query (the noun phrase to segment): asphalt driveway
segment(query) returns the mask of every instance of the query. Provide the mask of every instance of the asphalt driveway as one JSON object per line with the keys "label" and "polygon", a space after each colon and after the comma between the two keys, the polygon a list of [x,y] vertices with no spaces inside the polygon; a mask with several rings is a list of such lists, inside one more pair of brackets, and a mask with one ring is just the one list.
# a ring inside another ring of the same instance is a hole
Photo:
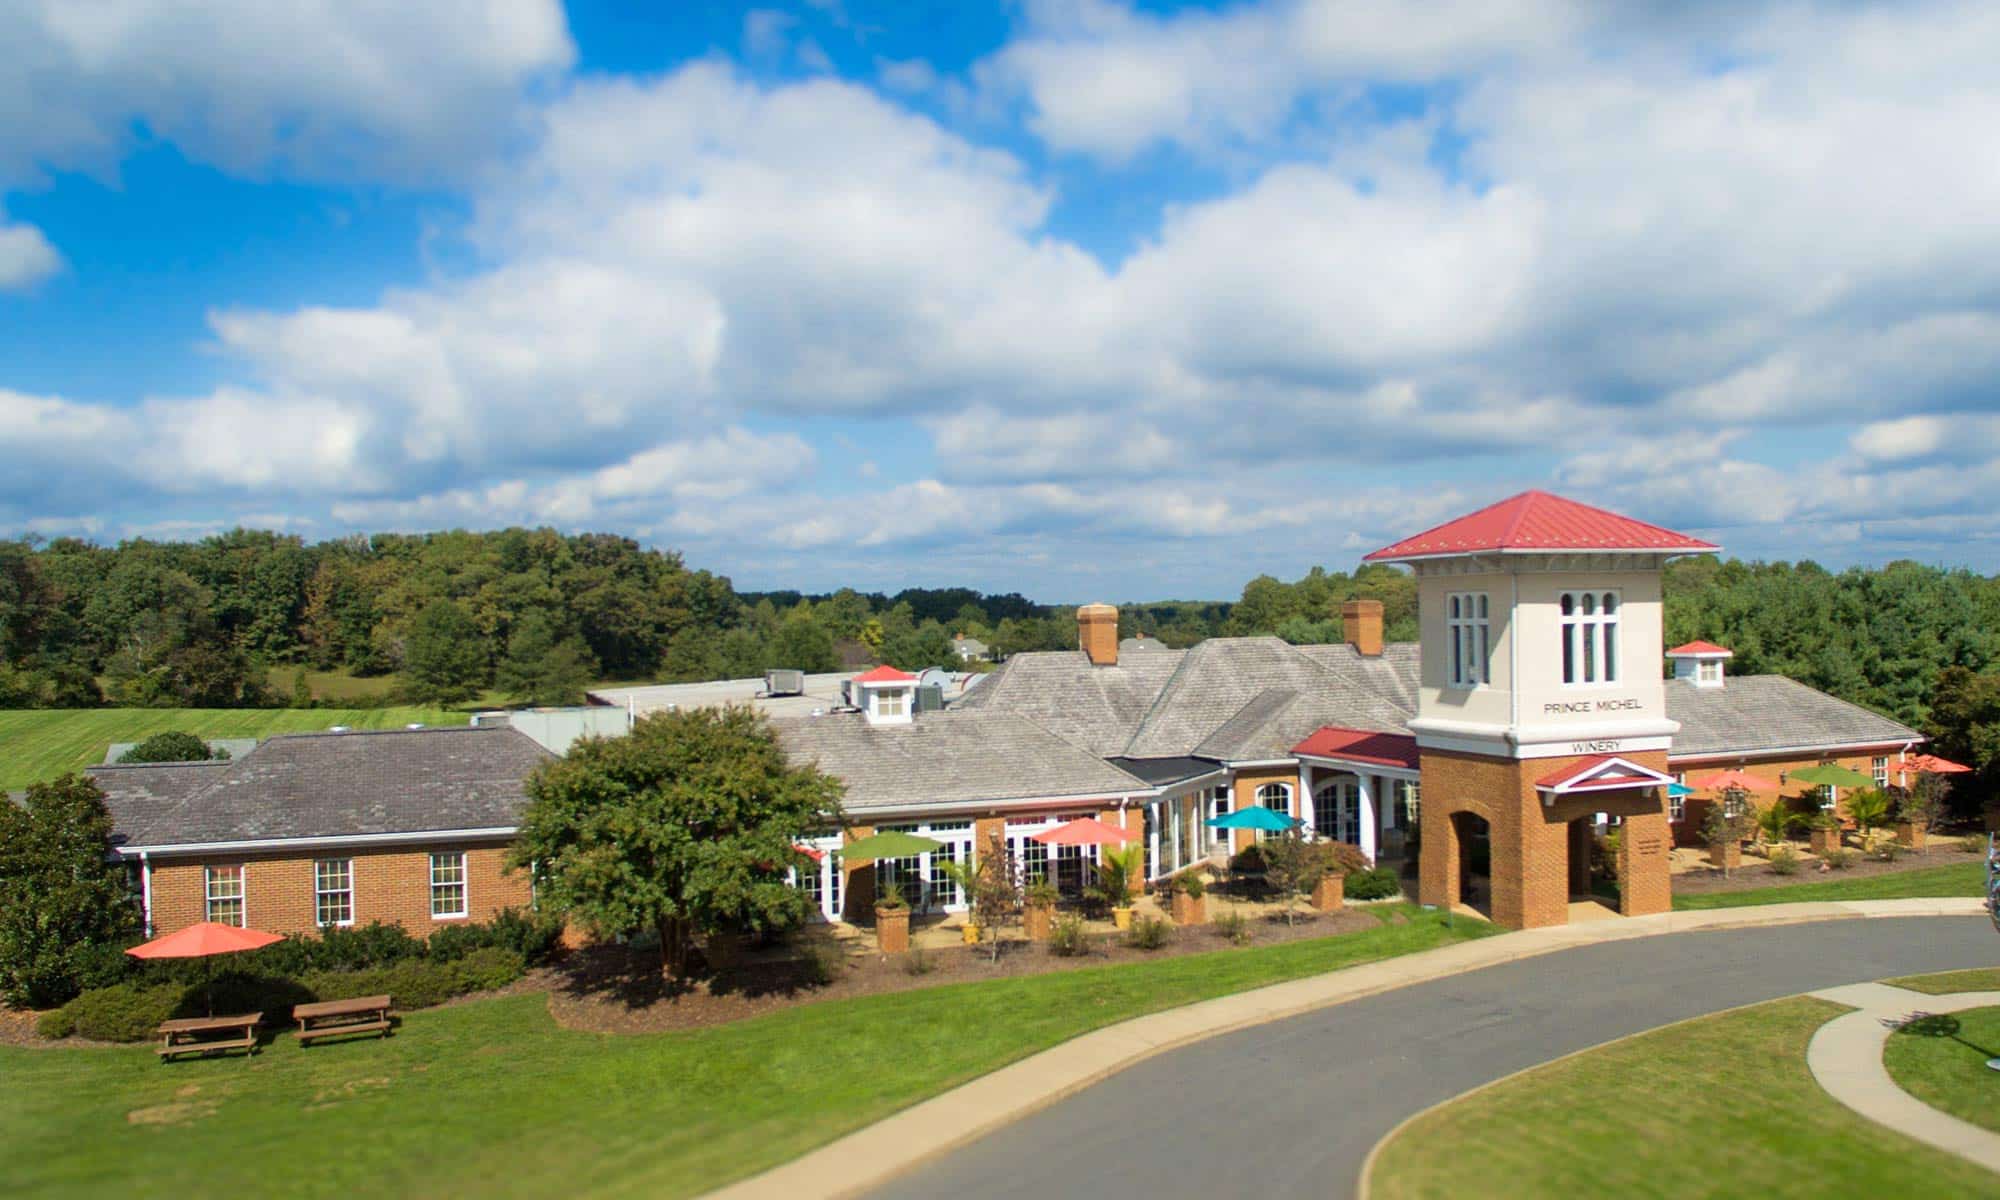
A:
{"label": "asphalt driveway", "polygon": [[1805,925],[1666,935],[1592,946],[1475,971],[1218,1037],[1147,1060],[948,1156],[904,1175],[874,1194],[885,1200],[1087,1195],[1105,1200],[1205,1200],[1234,1195],[1329,1198],[1353,1194],[1361,1164],[1374,1144],[1407,1116],[1481,1084],[1574,1051],[1690,1017],[1830,986],[1900,975],[2000,964],[2000,937],[1984,918],[1835,920]]}

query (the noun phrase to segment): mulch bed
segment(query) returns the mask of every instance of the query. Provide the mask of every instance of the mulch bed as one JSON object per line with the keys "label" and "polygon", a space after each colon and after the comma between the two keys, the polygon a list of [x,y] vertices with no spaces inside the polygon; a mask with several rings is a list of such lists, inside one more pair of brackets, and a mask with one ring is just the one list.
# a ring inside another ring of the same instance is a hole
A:
{"label": "mulch bed", "polygon": [[1800,847],[1800,868],[1794,875],[1779,875],[1761,858],[1744,857],[1741,866],[1731,871],[1726,879],[1720,868],[1704,867],[1672,875],[1673,893],[1680,895],[1733,891],[1877,876],[1979,861],[1982,856],[1964,853],[1951,836],[1940,840],[1933,840],[1927,853],[1906,852],[1893,863],[1864,857],[1845,869],[1821,871],[1819,861]]}
{"label": "mulch bed", "polygon": [[[765,952],[725,971],[670,988],[658,970],[658,958],[628,956],[621,947],[600,947],[574,955],[558,970],[562,978],[549,994],[550,1013],[565,1027],[592,1032],[635,1034],[691,1029],[727,1023],[807,1003],[979,981],[1038,975],[1063,970],[1160,959],[1230,948],[1231,944],[1210,926],[1182,927],[1165,947],[1151,951],[1135,949],[1109,934],[1097,937],[1090,955],[1068,958],[1052,955],[1045,945],[1007,940],[997,963],[987,947],[956,946],[923,950],[924,974],[913,973],[908,955],[885,957],[872,951],[872,936],[861,939],[868,953],[847,954],[830,982],[815,984],[797,946]],[[1250,945],[1269,945],[1378,927],[1381,921],[1372,913],[1350,909],[1338,913],[1303,915],[1289,929],[1282,919],[1252,919]]]}

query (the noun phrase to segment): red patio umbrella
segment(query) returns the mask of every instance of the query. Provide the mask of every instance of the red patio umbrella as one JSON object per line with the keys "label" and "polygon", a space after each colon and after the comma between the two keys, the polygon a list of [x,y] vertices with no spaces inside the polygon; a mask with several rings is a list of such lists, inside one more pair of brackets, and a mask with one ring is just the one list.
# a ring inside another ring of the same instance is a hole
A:
{"label": "red patio umbrella", "polygon": [[1890,764],[1893,769],[1900,771],[1914,771],[1920,773],[1945,774],[1972,773],[1974,768],[1951,761],[1932,754],[1918,754]]}
{"label": "red patio umbrella", "polygon": [[1704,790],[1719,791],[1735,790],[1750,791],[1778,791],[1780,786],[1771,780],[1736,769],[1729,769],[1695,780],[1693,785]]}
{"label": "red patio umbrella", "polygon": [[[125,954],[144,960],[178,958],[205,958],[261,948],[282,940],[282,935],[213,922],[201,922],[128,949]],[[212,1017],[212,967],[209,980],[205,984],[205,1002]]]}
{"label": "red patio umbrella", "polygon": [[1098,846],[1110,844],[1123,844],[1137,838],[1138,834],[1117,826],[1110,825],[1096,818],[1087,817],[1070,821],[1038,834],[1031,835],[1031,840],[1049,845]]}

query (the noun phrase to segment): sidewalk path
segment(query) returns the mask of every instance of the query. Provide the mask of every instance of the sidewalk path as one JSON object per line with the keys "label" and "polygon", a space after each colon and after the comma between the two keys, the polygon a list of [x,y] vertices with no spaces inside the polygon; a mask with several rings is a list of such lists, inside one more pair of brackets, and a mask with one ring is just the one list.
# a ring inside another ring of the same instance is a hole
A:
{"label": "sidewalk path", "polygon": [[1882,1060],[1887,1040],[1897,1023],[1917,1013],[1943,1014],[2000,1005],[2000,991],[1930,995],[1879,983],[1863,983],[1815,991],[1814,996],[1857,1009],[1822,1026],[1808,1045],[1808,1065],[1819,1084],[1837,1100],[1864,1117],[1917,1140],[2000,1173],[2000,1135],[1924,1104],[1895,1083]]}
{"label": "sidewalk path", "polygon": [[[1926,923],[1922,937],[1858,918],[1964,917],[1984,914],[1978,898],[1787,904],[1678,913],[1506,934],[1200,1002],[1091,1032],[977,1079],[713,1195],[724,1198],[850,1196],[885,1187],[885,1196],[1126,1195],[1154,1200],[1235,1193],[1254,1175],[1261,1195],[1349,1195],[1367,1149],[1407,1114],[1520,1068],[1672,1020],[1846,981],[1990,964],[2000,953],[1990,927],[1962,920]],[[1752,931],[1699,937],[1664,937],[1702,931]],[[1782,933],[1765,927],[1825,923]],[[1132,1077],[1107,1078],[1144,1064]]]}

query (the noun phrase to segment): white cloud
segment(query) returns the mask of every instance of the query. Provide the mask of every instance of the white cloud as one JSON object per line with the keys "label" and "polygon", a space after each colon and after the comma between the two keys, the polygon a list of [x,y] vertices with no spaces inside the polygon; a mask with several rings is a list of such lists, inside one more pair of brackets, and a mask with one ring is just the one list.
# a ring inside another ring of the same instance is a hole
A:
{"label": "white cloud", "polygon": [[0,26],[7,30],[8,69],[0,74],[0,183],[25,180],[44,167],[110,169],[138,130],[172,142],[192,158],[238,173],[277,167],[315,177],[361,174],[424,180],[457,173],[504,147],[517,132],[524,90],[566,68],[575,54],[557,0],[427,0],[419,5],[377,0],[315,0],[280,5],[254,0],[0,0]]}
{"label": "white cloud", "polygon": [[39,228],[23,223],[9,222],[0,216],[0,292],[28,289],[60,270],[63,259]]}

